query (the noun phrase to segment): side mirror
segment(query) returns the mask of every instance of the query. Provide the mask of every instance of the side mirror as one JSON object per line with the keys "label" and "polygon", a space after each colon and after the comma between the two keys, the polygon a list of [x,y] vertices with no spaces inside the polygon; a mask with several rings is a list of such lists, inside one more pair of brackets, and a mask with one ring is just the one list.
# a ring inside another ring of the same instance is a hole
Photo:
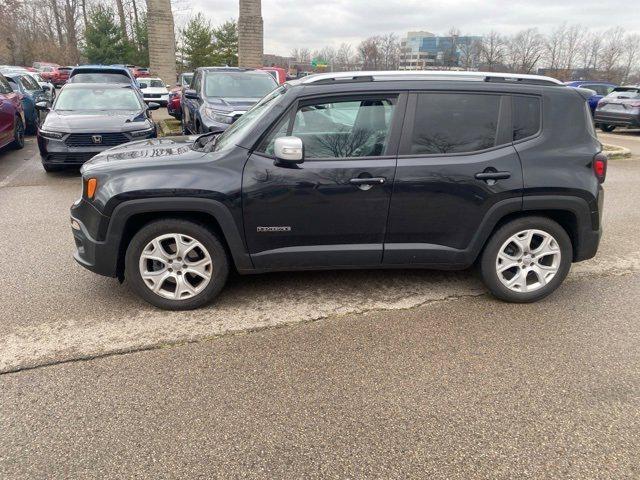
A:
{"label": "side mirror", "polygon": [[198,95],[195,89],[186,89],[184,93],[185,97],[191,99],[198,99]]}
{"label": "side mirror", "polygon": [[40,101],[35,104],[35,108],[38,110],[47,111],[50,109],[49,104],[48,102],[44,101]]}
{"label": "side mirror", "polygon": [[151,110],[156,110],[160,108],[160,104],[155,102],[150,102],[148,105],[148,109]]}
{"label": "side mirror", "polygon": [[304,153],[303,141],[299,138],[294,136],[278,137],[274,143],[274,152],[276,157],[279,162],[287,164],[298,164],[303,163]]}

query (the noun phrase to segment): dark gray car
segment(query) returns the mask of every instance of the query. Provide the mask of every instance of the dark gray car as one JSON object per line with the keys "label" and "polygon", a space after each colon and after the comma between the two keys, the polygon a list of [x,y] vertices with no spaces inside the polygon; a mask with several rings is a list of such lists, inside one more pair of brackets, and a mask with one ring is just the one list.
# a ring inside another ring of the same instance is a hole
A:
{"label": "dark gray car", "polygon": [[39,103],[38,108],[49,111],[38,132],[38,142],[43,166],[46,171],[58,170],[68,166],[79,166],[103,150],[139,139],[152,138],[157,136],[156,127],[148,112],[159,107],[156,103],[145,104],[138,90],[131,85],[113,84],[71,84],[64,86],[50,110],[45,103]]}

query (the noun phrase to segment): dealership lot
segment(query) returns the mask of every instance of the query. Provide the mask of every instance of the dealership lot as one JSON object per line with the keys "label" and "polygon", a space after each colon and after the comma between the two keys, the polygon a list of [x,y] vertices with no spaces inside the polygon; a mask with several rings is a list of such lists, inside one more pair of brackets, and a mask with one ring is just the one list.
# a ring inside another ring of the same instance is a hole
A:
{"label": "dealership lot", "polygon": [[[77,172],[43,173],[32,136],[23,151],[0,153],[0,242],[7,249],[0,275],[3,286],[0,331],[0,399],[0,429],[10,439],[0,447],[0,476],[15,478],[113,473],[126,478],[142,471],[150,477],[178,477],[214,466],[223,478],[263,471],[273,478],[306,472],[309,477],[378,475],[398,478],[430,472],[453,478],[486,477],[497,471],[554,477],[633,478],[637,473],[639,387],[640,275],[640,135],[604,134],[602,140],[632,148],[634,158],[611,161],[606,184],[605,233],[597,258],[574,266],[566,284],[549,299],[533,305],[507,305],[488,296],[473,272],[383,271],[294,273],[235,277],[214,305],[192,312],[165,312],[148,306],[113,279],[99,277],[75,265],[67,208],[81,191]],[[299,324],[242,335],[216,337],[229,332],[246,332],[284,324]]]}

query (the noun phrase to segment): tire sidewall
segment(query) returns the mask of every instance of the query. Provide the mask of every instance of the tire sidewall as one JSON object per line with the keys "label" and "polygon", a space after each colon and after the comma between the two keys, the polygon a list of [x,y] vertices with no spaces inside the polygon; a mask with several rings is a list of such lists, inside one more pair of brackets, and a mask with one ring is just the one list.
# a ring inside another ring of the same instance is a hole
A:
{"label": "tire sidewall", "polygon": [[[494,296],[502,300],[519,303],[525,303],[534,302],[543,298],[554,292],[563,282],[570,270],[573,256],[573,249],[571,241],[566,231],[555,221],[542,217],[525,217],[510,222],[498,229],[489,240],[483,252],[480,264],[481,274],[484,282]],[[512,291],[500,282],[496,269],[496,261],[499,251],[506,240],[516,233],[528,229],[535,229],[543,231],[553,236],[560,247],[561,257],[559,269],[553,279],[545,286],[532,292],[522,293]]]}
{"label": "tire sidewall", "polygon": [[[127,249],[125,259],[125,280],[136,293],[147,302],[159,308],[171,310],[189,310],[203,306],[217,296],[224,286],[228,275],[229,265],[226,251],[214,233],[201,224],[177,219],[169,219],[155,221],[146,225],[135,234]],[[185,234],[199,241],[207,250],[212,259],[213,267],[213,276],[205,289],[194,297],[183,300],[173,300],[162,297],[152,292],[147,286],[140,275],[139,266],[140,255],[147,244],[156,237],[171,233]]]}

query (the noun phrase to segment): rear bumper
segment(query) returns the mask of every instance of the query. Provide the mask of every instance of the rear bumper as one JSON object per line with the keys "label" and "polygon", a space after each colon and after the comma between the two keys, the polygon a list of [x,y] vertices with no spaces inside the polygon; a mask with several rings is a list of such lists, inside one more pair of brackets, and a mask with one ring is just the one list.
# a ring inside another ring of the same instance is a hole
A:
{"label": "rear bumper", "polygon": [[613,112],[609,112],[596,110],[595,117],[594,116],[595,123],[608,125],[634,127],[640,127],[640,114],[636,113]]}

